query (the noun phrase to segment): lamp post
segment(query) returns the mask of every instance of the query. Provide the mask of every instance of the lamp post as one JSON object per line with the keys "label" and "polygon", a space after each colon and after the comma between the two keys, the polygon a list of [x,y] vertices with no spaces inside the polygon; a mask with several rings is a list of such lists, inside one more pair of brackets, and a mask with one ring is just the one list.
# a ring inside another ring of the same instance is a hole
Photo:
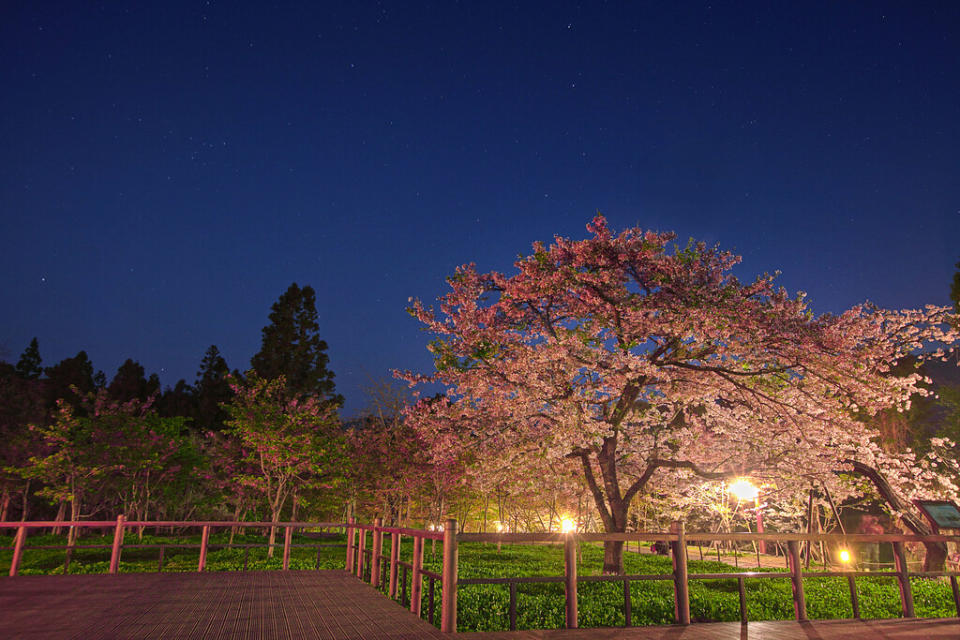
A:
{"label": "lamp post", "polygon": [[[735,481],[729,488],[729,492],[735,496],[740,501],[748,501],[752,500],[755,502],[757,533],[761,535],[764,531],[759,498],[760,490],[747,479],[742,478]],[[761,539],[758,542],[758,549],[759,553],[765,553],[765,541]]]}

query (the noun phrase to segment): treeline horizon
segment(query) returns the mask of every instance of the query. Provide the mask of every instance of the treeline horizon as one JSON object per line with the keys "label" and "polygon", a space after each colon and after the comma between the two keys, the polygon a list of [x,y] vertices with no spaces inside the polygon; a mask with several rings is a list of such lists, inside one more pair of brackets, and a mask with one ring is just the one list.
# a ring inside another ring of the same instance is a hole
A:
{"label": "treeline horizon", "polygon": [[[81,518],[110,510],[148,517],[152,513],[169,517],[222,511],[214,503],[230,503],[235,518],[246,512],[277,517],[292,495],[303,506],[308,491],[298,491],[294,484],[310,487],[316,473],[308,473],[322,447],[317,440],[297,460],[273,460],[274,469],[257,477],[253,456],[297,430],[323,432],[328,439],[343,440],[338,411],[344,399],[335,392],[334,375],[327,367],[326,343],[320,339],[314,289],[293,283],[270,309],[269,324],[262,328],[262,344],[246,371],[231,370],[215,344],[206,349],[193,384],[183,379],[162,390],[157,373],[147,375],[141,363],[127,358],[109,382],[102,371],[97,371],[85,350],[44,368],[38,339],[34,337],[15,363],[0,361],[0,520],[41,516]],[[244,423],[251,408],[279,411],[276,415]],[[264,509],[259,508],[256,494],[271,494]],[[278,478],[288,486],[278,495],[274,484]],[[284,415],[301,421],[295,425],[284,423]],[[167,504],[186,506],[178,515]]]}

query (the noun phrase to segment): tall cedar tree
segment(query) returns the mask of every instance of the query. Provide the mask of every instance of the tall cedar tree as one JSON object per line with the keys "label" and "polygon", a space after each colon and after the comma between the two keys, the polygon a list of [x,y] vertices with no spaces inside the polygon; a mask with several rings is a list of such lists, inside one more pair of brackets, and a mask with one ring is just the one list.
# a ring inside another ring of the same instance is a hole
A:
{"label": "tall cedar tree", "polygon": [[197,403],[197,426],[203,429],[222,430],[227,416],[221,405],[229,401],[233,395],[227,378],[230,372],[227,364],[216,345],[211,345],[205,353],[200,366],[194,386]]}
{"label": "tall cedar tree", "polygon": [[160,391],[160,384],[158,376],[154,373],[147,380],[144,368],[141,364],[128,358],[119,368],[108,388],[109,396],[120,403],[135,399],[144,400]]}
{"label": "tall cedar tree", "polygon": [[83,397],[95,390],[96,386],[94,380],[94,367],[85,351],[81,351],[71,358],[65,358],[58,363],[44,370],[47,378],[45,388],[48,409],[55,409],[57,400],[64,399],[76,406]]}
{"label": "tall cedar tree", "polygon": [[314,290],[311,286],[300,287],[294,282],[272,307],[272,311],[269,317],[271,323],[262,329],[262,345],[260,351],[251,358],[251,365],[262,378],[269,380],[284,376],[287,382],[287,390],[295,394],[312,396],[342,404],[343,398],[335,393],[334,374],[326,368],[329,360],[326,353],[327,343],[318,337],[319,329]]}
{"label": "tall cedar tree", "polygon": [[42,360],[39,352],[38,341],[35,336],[29,344],[21,356],[16,366],[16,372],[22,379],[34,380],[38,378],[43,371],[41,365]]}

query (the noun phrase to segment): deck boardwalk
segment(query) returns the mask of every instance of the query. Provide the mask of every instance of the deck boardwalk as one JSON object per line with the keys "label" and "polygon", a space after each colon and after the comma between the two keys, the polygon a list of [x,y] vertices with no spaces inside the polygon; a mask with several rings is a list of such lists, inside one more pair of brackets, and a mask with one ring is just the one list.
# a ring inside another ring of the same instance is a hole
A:
{"label": "deck boardwalk", "polygon": [[[24,576],[0,580],[0,638],[29,640],[50,639],[193,639],[268,640],[272,639],[375,640],[435,639],[450,638],[360,581],[342,571],[289,571],[285,572],[183,573],[62,576]],[[457,634],[469,640],[733,640],[748,638],[762,640],[845,640],[852,639],[941,640],[960,638],[960,619],[945,620],[778,622],[754,622],[743,628],[737,623],[696,624],[686,627],[679,626]]]}
{"label": "deck boardwalk", "polygon": [[126,574],[114,575],[24,576],[0,580],[0,638],[32,640],[85,640],[133,638],[182,640],[195,639],[251,640],[286,639],[372,640],[441,639],[447,636],[344,571],[277,571],[271,572]]}
{"label": "deck boardwalk", "polygon": [[957,640],[960,636],[960,619],[917,620],[856,621],[851,620],[798,622],[788,621],[752,622],[745,626],[738,623],[702,623],[685,626],[673,625],[669,626],[564,630],[549,630],[458,634],[458,640],[829,640]]}

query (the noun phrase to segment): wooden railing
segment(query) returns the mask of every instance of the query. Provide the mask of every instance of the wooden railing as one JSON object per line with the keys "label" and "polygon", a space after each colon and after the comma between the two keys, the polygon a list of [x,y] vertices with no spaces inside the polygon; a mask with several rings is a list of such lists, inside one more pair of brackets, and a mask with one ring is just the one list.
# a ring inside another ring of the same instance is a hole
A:
{"label": "wooden railing", "polygon": [[[423,581],[428,580],[427,617],[434,622],[436,582],[441,583],[441,632],[457,631],[457,591],[460,586],[487,584],[508,585],[510,595],[508,612],[511,631],[517,628],[517,585],[531,583],[563,583],[566,628],[578,627],[577,588],[581,582],[619,582],[623,584],[625,625],[632,626],[630,583],[637,581],[671,581],[674,593],[674,618],[679,625],[691,623],[689,588],[690,581],[728,579],[737,581],[741,622],[747,623],[746,580],[785,578],[790,579],[795,618],[800,621],[808,619],[803,578],[846,577],[854,619],[861,617],[855,578],[893,577],[898,585],[902,618],[916,617],[910,578],[949,578],[956,612],[960,616],[959,571],[909,571],[904,543],[960,542],[960,536],[934,535],[801,534],[753,533],[687,533],[679,522],[667,533],[457,533],[456,520],[447,520],[442,531],[386,527],[378,517],[372,524],[359,524],[352,517],[347,523],[307,522],[127,521],[121,516],[114,521],[60,522],[56,521],[0,523],[0,530],[16,529],[9,576],[16,576],[25,549],[67,549],[67,566],[71,550],[109,547],[105,545],[26,545],[28,530],[71,527],[113,529],[109,573],[117,574],[123,548],[160,548],[158,570],[162,570],[164,547],[191,547],[201,549],[196,571],[204,571],[208,548],[229,546],[246,548],[247,558],[253,544],[211,545],[209,539],[212,528],[267,528],[275,526],[284,530],[282,569],[288,569],[292,547],[318,547],[318,566],[321,546],[346,546],[345,570],[379,589],[385,586],[388,597],[399,600],[418,616],[422,615]],[[564,576],[477,578],[458,578],[458,544],[463,542],[563,544]],[[601,543],[610,541],[642,543],[667,542],[672,562],[672,573],[656,574],[578,576],[576,548],[579,542]],[[688,543],[700,542],[757,543],[764,541],[786,546],[787,570],[689,574],[687,561]],[[893,571],[828,570],[810,571],[802,567],[800,548],[801,543],[824,543],[838,547],[850,543],[891,543],[894,557]],[[202,528],[200,544],[124,544],[125,529],[138,528]],[[294,530],[299,528],[346,530],[346,543],[291,544]],[[442,541],[442,571],[438,574],[424,569],[425,541]],[[405,535],[413,539],[413,551],[409,563],[400,559],[401,540]],[[389,560],[383,558],[384,535],[391,536]],[[411,580],[409,598],[406,589],[408,574]]]}
{"label": "wooden railing", "polygon": [[[507,585],[509,592],[509,623],[511,631],[517,629],[517,585],[533,583],[563,583],[566,628],[578,628],[577,585],[584,582],[619,582],[623,584],[625,626],[631,626],[632,608],[630,585],[636,581],[670,581],[674,592],[674,618],[678,624],[690,624],[690,581],[736,579],[741,622],[747,624],[746,580],[790,579],[795,619],[802,621],[808,619],[803,578],[846,577],[854,619],[861,617],[855,578],[872,577],[891,577],[896,579],[900,596],[902,618],[915,617],[910,577],[948,578],[952,589],[955,608],[960,617],[960,592],[957,571],[908,571],[904,546],[908,542],[960,542],[960,536],[931,535],[927,536],[906,535],[737,533],[733,534],[686,533],[682,523],[675,523],[667,533],[464,533],[456,534],[456,521],[448,520],[442,532],[383,527],[379,519],[367,526],[351,520],[347,525],[348,539],[346,569],[377,588],[389,578],[388,596],[397,598],[398,571],[402,571],[400,601],[406,606],[406,569],[412,572],[409,606],[412,613],[421,614],[422,579],[429,579],[428,620],[434,621],[435,583],[441,581],[441,632],[455,632],[457,628],[456,614],[457,588],[470,585],[493,584]],[[458,544],[466,542],[503,543],[558,543],[564,545],[564,576],[552,576],[481,578],[458,578]],[[608,541],[643,543],[666,542],[672,562],[672,572],[665,574],[598,575],[578,576],[576,548],[579,542],[600,543]],[[785,546],[787,571],[745,571],[689,574],[687,556],[688,544],[708,542],[727,543],[757,543],[761,541]],[[800,560],[802,542],[823,543],[836,547],[852,543],[889,543],[893,547],[895,566],[893,571],[828,570],[816,571],[805,570]],[[425,540],[443,540],[443,561],[441,575],[423,570],[423,546]],[[400,561],[399,554],[401,536],[413,537],[413,552],[410,564]],[[392,535],[389,564],[385,563],[382,556],[384,534]],[[371,546],[367,545],[368,532],[372,533]]]}
{"label": "wooden railing", "polygon": [[[438,580],[441,584],[441,631],[456,632],[457,548],[456,521],[448,519],[442,532],[382,526],[382,521],[379,517],[370,525],[359,524],[351,517],[347,524],[347,546],[346,571],[354,574],[362,580],[368,580],[375,589],[387,582],[387,595],[396,600],[399,583],[401,604],[407,605],[406,587],[408,569],[411,576],[409,610],[419,617],[422,613],[423,578],[429,580],[427,615],[432,624],[435,616],[435,585]],[[437,574],[423,568],[425,540],[441,541],[443,545],[442,573]],[[404,535],[413,538],[413,549],[410,563],[400,560],[401,541]],[[383,539],[385,534],[391,536],[389,564],[383,561]],[[368,532],[372,533],[371,546],[367,547]]]}
{"label": "wooden railing", "polygon": [[[68,571],[72,553],[78,550],[101,549],[111,548],[109,574],[118,573],[122,549],[147,549],[154,548],[159,550],[158,571],[163,571],[165,549],[170,548],[199,548],[198,572],[206,568],[207,551],[213,548],[245,548],[244,570],[247,569],[250,548],[278,545],[241,543],[223,544],[210,544],[209,539],[211,530],[218,528],[265,528],[276,527],[284,530],[282,564],[283,571],[289,569],[291,548],[317,547],[317,567],[319,567],[320,553],[323,547],[344,547],[341,543],[292,544],[292,536],[295,529],[343,529],[344,523],[319,522],[277,522],[173,521],[128,521],[121,515],[114,521],[50,521],[0,522],[0,531],[16,529],[9,576],[13,577],[18,574],[24,551],[30,549],[65,549],[64,574]],[[31,529],[57,529],[71,527],[86,529],[113,529],[112,545],[42,545],[30,546],[26,544],[28,533]],[[195,528],[201,528],[201,543],[124,544],[125,531],[130,528]]]}
{"label": "wooden railing", "polygon": [[[908,571],[904,546],[908,542],[960,542],[960,536],[931,535],[925,536],[908,535],[764,534],[742,533],[738,534],[686,533],[682,523],[675,523],[670,533],[630,533],[614,534],[592,533],[572,534],[548,533],[516,534],[460,534],[457,538],[459,542],[563,543],[564,547],[565,576],[550,577],[471,578],[458,580],[459,585],[506,584],[510,587],[509,617],[511,630],[516,630],[516,584],[537,582],[563,582],[565,591],[566,628],[577,628],[577,584],[581,582],[623,582],[625,623],[631,625],[630,583],[634,581],[655,580],[672,581],[675,605],[674,620],[680,624],[690,624],[689,582],[700,580],[730,579],[737,581],[741,622],[747,624],[746,580],[780,578],[790,578],[795,618],[800,621],[807,619],[806,601],[802,578],[838,577],[847,579],[853,615],[857,620],[861,617],[855,579],[859,577],[892,577],[896,579],[900,596],[902,617],[909,618],[915,617],[910,577],[934,578],[947,577],[951,585],[956,612],[960,617],[960,593],[957,580],[960,571]],[[673,570],[670,574],[646,575],[599,575],[578,577],[574,549],[578,541],[591,542],[614,541],[648,543],[661,541],[669,544]],[[772,542],[785,544],[788,569],[784,572],[732,572],[688,574],[687,543],[706,542]],[[888,543],[893,546],[895,566],[894,571],[871,571],[841,570],[805,571],[801,565],[800,542],[822,542],[837,546],[852,543]]]}

